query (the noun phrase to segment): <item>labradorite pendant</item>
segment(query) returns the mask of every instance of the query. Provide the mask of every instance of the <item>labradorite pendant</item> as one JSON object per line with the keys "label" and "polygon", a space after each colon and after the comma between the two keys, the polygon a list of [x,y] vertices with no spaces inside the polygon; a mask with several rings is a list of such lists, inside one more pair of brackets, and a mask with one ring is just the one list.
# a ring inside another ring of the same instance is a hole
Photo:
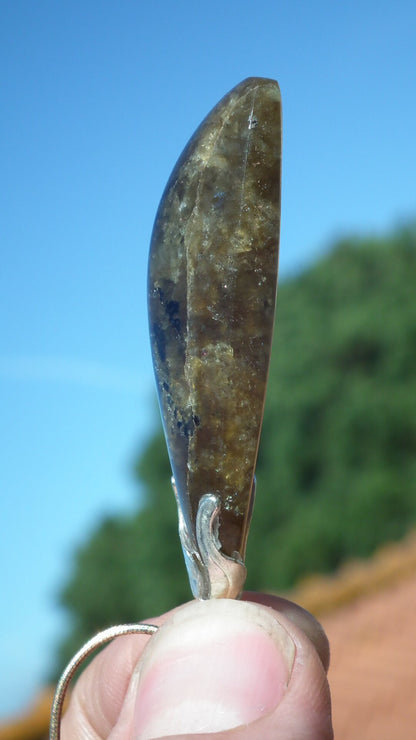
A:
{"label": "labradorite pendant", "polygon": [[171,174],[158,209],[151,241],[148,290],[150,334],[159,399],[178,503],[181,539],[194,594],[201,598],[239,595],[245,579],[244,556],[254,497],[254,476],[263,412],[275,312],[280,216],[281,164],[281,102],[279,88],[274,80],[249,77],[227,94],[206,117],[185,148]]}

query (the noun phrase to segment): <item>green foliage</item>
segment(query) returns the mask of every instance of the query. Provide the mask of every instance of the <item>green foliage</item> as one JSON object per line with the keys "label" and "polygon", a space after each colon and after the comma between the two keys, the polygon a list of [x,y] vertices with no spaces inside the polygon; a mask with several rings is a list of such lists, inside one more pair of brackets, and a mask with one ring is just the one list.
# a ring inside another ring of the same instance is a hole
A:
{"label": "green foliage", "polygon": [[[416,521],[416,499],[414,484],[416,477],[416,227],[411,226],[386,239],[344,240],[319,262],[279,287],[277,325],[257,473],[257,497],[247,555],[250,588],[279,590],[288,587],[306,573],[333,570],[346,558],[368,556],[383,542],[401,537]],[[139,459],[136,471],[148,494],[144,506],[133,518],[105,520],[75,558],[74,573],[60,600],[75,620],[72,637],[63,650],[62,659],[99,627],[116,622],[146,618],[190,597],[178,539],[176,506],[170,488],[170,469],[161,432],[153,437]]]}
{"label": "green foliage", "polygon": [[416,331],[416,228],[407,228],[388,240],[344,241],[319,263],[282,286],[279,295],[278,322],[258,467],[258,503],[254,513],[247,560],[250,587],[286,588],[308,572],[334,570],[345,558],[368,555],[383,542],[400,537],[416,521],[415,468],[416,454]]}
{"label": "green foliage", "polygon": [[136,473],[141,479],[148,493],[144,506],[132,517],[113,517],[102,522],[87,543],[76,553],[73,569],[73,576],[62,592],[60,598],[61,603],[72,616],[73,622],[71,633],[60,648],[58,659],[59,670],[85,641],[101,628],[123,622],[134,622],[160,614],[180,602],[189,600],[189,590],[184,572],[183,558],[178,535],[177,511],[170,483],[171,470],[162,433],[158,432],[150,441],[136,468]]}

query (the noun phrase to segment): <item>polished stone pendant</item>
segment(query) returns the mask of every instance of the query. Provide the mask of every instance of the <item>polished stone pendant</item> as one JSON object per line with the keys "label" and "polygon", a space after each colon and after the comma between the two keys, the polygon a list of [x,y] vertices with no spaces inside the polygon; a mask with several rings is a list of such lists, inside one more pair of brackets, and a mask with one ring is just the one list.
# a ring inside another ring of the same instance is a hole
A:
{"label": "polished stone pendant", "polygon": [[194,596],[201,598],[234,597],[241,592],[245,578],[244,556],[254,497],[254,475],[261,428],[274,321],[280,218],[281,160],[281,98],[276,81],[260,78],[247,78],[226,95],[202,122],[179,158],[166,187],[155,220],[149,259],[149,317],[152,351],[162,417],[172,469],[179,514],[180,535]]}
{"label": "polished stone pendant", "polygon": [[[254,498],[254,474],[262,420],[274,320],[280,219],[281,149],[281,99],[276,81],[251,77],[241,83],[218,103],[192,137],[172,172],[158,210],[153,231],[149,262],[149,315],[152,352],[163,421],[173,474],[179,517],[179,531],[193,593],[199,598],[239,596],[246,577],[244,557]],[[119,636],[133,634],[153,635],[159,628],[154,624],[124,624],[105,629],[85,644],[70,661],[58,683],[51,710],[50,740],[59,740],[62,710],[67,688],[76,670],[93,651]]]}

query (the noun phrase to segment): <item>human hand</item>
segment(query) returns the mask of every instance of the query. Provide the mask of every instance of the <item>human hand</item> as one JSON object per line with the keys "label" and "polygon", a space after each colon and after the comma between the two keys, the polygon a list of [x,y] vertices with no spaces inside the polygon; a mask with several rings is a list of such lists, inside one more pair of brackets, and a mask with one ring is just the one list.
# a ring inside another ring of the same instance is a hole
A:
{"label": "human hand", "polygon": [[153,637],[131,635],[118,638],[95,658],[81,676],[74,689],[69,707],[62,722],[61,740],[152,740],[156,738],[211,740],[331,740],[332,734],[329,690],[326,676],[329,660],[328,640],[318,622],[300,607],[282,598],[246,592],[242,601],[216,600],[189,603],[149,622],[161,626]]}

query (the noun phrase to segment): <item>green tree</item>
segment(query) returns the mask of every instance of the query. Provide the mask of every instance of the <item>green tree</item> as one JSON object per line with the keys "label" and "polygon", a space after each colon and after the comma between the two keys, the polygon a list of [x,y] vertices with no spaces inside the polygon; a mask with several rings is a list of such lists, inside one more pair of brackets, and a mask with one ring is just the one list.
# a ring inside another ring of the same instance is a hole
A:
{"label": "green tree", "polygon": [[[247,554],[249,588],[285,590],[306,573],[334,570],[345,558],[369,556],[381,543],[401,537],[416,521],[416,373],[416,225],[411,225],[384,239],[350,239],[339,242],[326,256],[300,274],[282,283],[279,289],[276,333],[257,471],[257,496]],[[76,553],[72,577],[61,594],[61,602],[72,616],[72,631],[60,654],[63,661],[95,630],[111,623],[143,619],[177,604],[190,596],[178,538],[176,506],[170,488],[170,469],[163,437],[160,431],[153,436],[138,461],[136,472],[146,491],[145,503],[132,518],[109,518],[99,526],[89,542]]]}

